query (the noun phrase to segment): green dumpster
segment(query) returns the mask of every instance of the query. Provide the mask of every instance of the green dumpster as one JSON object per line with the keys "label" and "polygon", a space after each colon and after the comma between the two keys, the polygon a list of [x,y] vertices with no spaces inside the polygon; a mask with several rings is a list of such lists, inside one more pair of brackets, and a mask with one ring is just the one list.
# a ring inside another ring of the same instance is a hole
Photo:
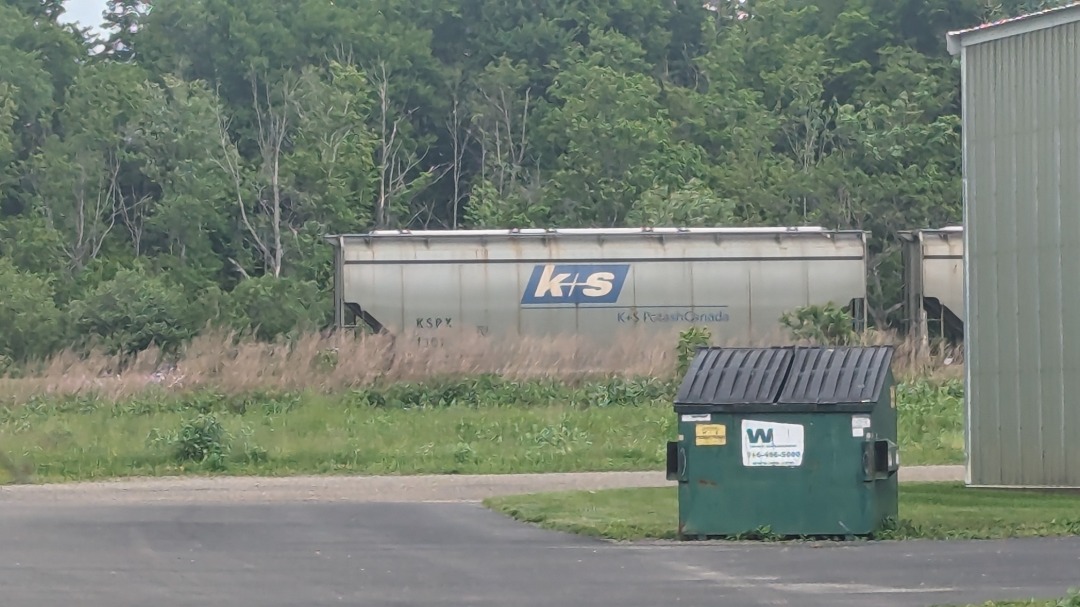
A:
{"label": "green dumpster", "polygon": [[891,366],[893,347],[793,347],[761,348],[699,348],[674,400],[679,437],[667,445],[667,478],[678,481],[679,539],[732,536],[764,531],[783,536],[853,536],[873,534],[898,513],[896,414]]}

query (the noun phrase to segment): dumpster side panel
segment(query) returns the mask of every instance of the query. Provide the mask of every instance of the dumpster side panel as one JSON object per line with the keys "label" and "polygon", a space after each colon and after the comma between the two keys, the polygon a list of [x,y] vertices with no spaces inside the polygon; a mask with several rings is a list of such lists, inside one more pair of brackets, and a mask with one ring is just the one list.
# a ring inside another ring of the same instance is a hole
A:
{"label": "dumpster side panel", "polygon": [[672,335],[692,325],[708,326],[716,339],[752,339],[780,333],[779,315],[798,306],[831,302],[842,305],[866,295],[866,247],[863,233],[837,232],[786,233],[782,231],[653,234],[597,231],[521,236],[462,233],[427,237],[421,232],[396,236],[344,237],[342,298],[367,312],[393,333],[413,333],[427,338],[448,335],[447,326],[488,335],[547,335],[566,333],[605,338],[625,332],[642,331]]}
{"label": "dumpster side panel", "polygon": [[896,414],[891,366],[893,347],[850,347],[702,348],[693,358],[675,398],[678,433],[678,462],[668,462],[669,477],[679,481],[679,537],[685,538],[740,535],[765,530],[783,536],[818,535],[841,536],[870,534],[881,531],[888,519],[897,519],[897,473]]}
{"label": "dumpster side panel", "polygon": [[[862,431],[875,440],[886,439],[894,445],[899,443],[898,434],[897,405],[895,395],[895,378],[890,368],[887,374],[886,383],[887,389],[882,391],[877,404],[871,416],[871,427]],[[894,472],[886,478],[875,480],[873,486],[875,493],[876,521],[899,520],[899,476]],[[854,434],[857,421],[853,420],[852,430]],[[902,454],[899,454],[900,462],[902,464]]]}
{"label": "dumpster side panel", "polygon": [[[863,480],[862,453],[864,437],[852,435],[852,414],[835,413],[756,415],[711,413],[707,422],[702,414],[699,421],[679,420],[679,430],[687,453],[685,481],[679,484],[679,535],[685,538],[740,535],[764,528],[778,535],[864,535],[880,529],[880,507],[875,503],[876,485]],[[701,426],[724,426],[724,444],[702,435]]]}

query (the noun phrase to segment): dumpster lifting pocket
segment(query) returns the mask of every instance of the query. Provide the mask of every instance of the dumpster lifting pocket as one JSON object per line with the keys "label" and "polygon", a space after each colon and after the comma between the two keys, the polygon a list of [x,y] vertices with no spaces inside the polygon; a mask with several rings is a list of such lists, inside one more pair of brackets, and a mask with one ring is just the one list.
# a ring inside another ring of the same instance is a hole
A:
{"label": "dumpster lifting pocket", "polygon": [[866,440],[863,444],[863,462],[864,480],[871,481],[888,479],[897,472],[899,465],[898,446],[888,439]]}
{"label": "dumpster lifting pocket", "polygon": [[681,449],[678,441],[668,441],[667,446],[666,473],[667,480],[672,480],[685,481],[685,451]]}

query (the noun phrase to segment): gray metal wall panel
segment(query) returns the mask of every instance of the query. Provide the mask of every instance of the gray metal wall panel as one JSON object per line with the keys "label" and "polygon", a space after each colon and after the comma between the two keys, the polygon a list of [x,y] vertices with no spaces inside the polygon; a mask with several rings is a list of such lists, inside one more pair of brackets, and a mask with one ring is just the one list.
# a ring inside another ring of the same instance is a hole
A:
{"label": "gray metal wall panel", "polygon": [[967,338],[969,385],[969,482],[974,485],[1038,486],[1080,486],[1080,441],[1071,438],[1080,434],[1080,319],[1065,308],[1080,300],[1080,66],[1080,23],[1073,23],[965,48],[965,164],[969,313]]}
{"label": "gray metal wall panel", "polygon": [[1071,35],[1071,40],[1064,45],[1060,60],[1063,64],[1059,106],[1061,110],[1062,125],[1058,147],[1059,164],[1062,168],[1060,182],[1061,244],[1062,303],[1063,369],[1062,387],[1065,397],[1062,413],[1063,424],[1059,429],[1058,439],[1064,446],[1064,473],[1071,484],[1080,484],[1080,374],[1080,316],[1075,315],[1075,306],[1080,300],[1080,228],[1080,25],[1074,25],[1070,30],[1058,32],[1062,39]]}

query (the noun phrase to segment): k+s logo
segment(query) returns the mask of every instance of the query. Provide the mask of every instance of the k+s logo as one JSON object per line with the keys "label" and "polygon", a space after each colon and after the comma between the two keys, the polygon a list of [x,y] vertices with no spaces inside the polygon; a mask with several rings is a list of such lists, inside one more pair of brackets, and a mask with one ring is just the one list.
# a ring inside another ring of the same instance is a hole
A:
{"label": "k+s logo", "polygon": [[629,269],[629,264],[592,265],[588,264],[542,264],[536,266],[527,284],[521,300],[521,304],[562,304],[615,303],[618,299]]}

